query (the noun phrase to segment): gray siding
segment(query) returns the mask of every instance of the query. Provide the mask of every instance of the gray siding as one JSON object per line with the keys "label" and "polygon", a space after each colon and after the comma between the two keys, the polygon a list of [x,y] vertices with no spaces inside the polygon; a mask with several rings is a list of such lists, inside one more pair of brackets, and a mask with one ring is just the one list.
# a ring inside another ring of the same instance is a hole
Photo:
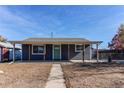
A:
{"label": "gray siding", "polygon": [[[82,52],[75,52],[75,44],[71,44],[73,45],[70,45],[70,51],[69,49],[70,53],[70,60],[82,60],[83,56],[82,57]],[[90,59],[90,46],[88,45],[86,46],[85,46],[84,59],[86,60]]]}
{"label": "gray siding", "polygon": [[75,52],[75,44],[71,44],[73,45],[69,45],[70,49],[69,52],[70,50],[70,59],[73,60],[81,60],[81,53],[79,52]]}
{"label": "gray siding", "polygon": [[90,52],[91,52],[90,49],[90,45],[86,45],[85,48],[84,57],[86,60],[90,60],[90,55],[91,57]]}
{"label": "gray siding", "polygon": [[[44,60],[45,57],[45,60],[52,60],[52,55],[53,57],[52,53],[53,53],[52,49],[52,45],[48,44],[46,46],[46,52],[45,56],[43,55],[33,55],[32,52],[32,45],[30,45],[30,60]],[[82,60],[82,53],[80,52],[75,52],[75,44],[71,44],[70,46],[69,44],[69,48],[70,54],[69,52],[70,58],[69,56],[70,60]],[[62,46],[61,44],[61,56],[62,60],[68,60],[68,45],[67,44],[63,44]],[[23,44],[22,47],[22,60],[29,60],[29,45],[27,45]],[[84,59],[86,59],[84,60],[90,59],[90,47],[88,44],[85,49]]]}
{"label": "gray siding", "polygon": [[22,44],[22,60],[28,60],[29,58],[29,46],[25,44]]}
{"label": "gray siding", "polygon": [[64,60],[68,60],[68,45],[67,44],[63,44],[62,46],[61,44],[61,59]]}
{"label": "gray siding", "polygon": [[48,44],[47,43],[46,48],[45,60],[52,60],[52,52],[53,54],[52,48],[52,44]]}

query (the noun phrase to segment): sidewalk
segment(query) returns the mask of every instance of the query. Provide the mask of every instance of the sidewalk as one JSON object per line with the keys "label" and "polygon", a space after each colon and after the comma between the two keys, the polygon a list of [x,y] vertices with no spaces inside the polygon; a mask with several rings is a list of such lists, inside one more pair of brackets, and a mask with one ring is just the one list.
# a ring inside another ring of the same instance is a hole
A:
{"label": "sidewalk", "polygon": [[53,64],[52,67],[49,78],[48,79],[46,86],[46,88],[66,88],[64,81],[65,83],[65,81],[63,77],[63,74],[62,69],[60,64]]}

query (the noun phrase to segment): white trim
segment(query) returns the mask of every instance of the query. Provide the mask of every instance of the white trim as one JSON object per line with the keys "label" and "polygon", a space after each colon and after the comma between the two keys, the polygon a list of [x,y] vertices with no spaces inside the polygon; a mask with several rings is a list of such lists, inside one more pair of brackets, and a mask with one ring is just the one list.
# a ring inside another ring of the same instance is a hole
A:
{"label": "white trim", "polygon": [[[36,45],[32,45],[32,55],[45,55],[46,51],[46,45],[42,44],[43,45],[38,44]],[[44,46],[44,53],[33,53],[33,46]]]}
{"label": "white trim", "polygon": [[60,47],[60,61],[61,59],[61,44],[53,44],[53,47],[52,52],[53,50],[52,54],[53,52],[52,56],[53,54],[52,60],[54,60],[54,47],[55,45],[59,45]]}
{"label": "white trim", "polygon": [[82,50],[77,50],[77,46],[76,48],[77,45],[81,45],[83,48],[82,44],[75,44],[75,48],[75,52],[82,52]]}

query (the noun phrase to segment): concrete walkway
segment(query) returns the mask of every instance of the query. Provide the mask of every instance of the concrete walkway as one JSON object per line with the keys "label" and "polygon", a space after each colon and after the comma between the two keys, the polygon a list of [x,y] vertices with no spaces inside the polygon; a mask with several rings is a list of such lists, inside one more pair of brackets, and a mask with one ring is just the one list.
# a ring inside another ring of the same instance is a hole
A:
{"label": "concrete walkway", "polygon": [[60,64],[53,64],[52,67],[51,72],[46,85],[46,88],[66,88],[64,81],[65,83],[65,81],[63,77],[63,72]]}

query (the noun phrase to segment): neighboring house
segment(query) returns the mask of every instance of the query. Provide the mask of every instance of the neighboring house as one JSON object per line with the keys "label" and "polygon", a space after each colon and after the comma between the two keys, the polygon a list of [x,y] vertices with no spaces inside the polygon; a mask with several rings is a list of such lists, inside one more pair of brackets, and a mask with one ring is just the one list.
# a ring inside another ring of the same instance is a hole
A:
{"label": "neighboring house", "polygon": [[[0,62],[7,61],[13,60],[12,59],[12,57],[9,57],[14,55],[11,53],[12,48],[13,50],[13,45],[11,43],[7,42],[0,42]],[[15,48],[16,52],[15,51],[16,55],[18,53],[18,55],[16,56],[19,56],[14,58],[16,59],[19,58],[20,55],[20,59],[21,57],[21,51],[19,54],[18,52],[21,50],[19,47],[17,47]]]}
{"label": "neighboring house", "polygon": [[92,59],[92,55],[91,46],[92,44],[96,44],[98,50],[98,45],[103,42],[99,41],[90,41],[86,39],[82,38],[29,38],[21,41],[10,41],[13,45],[18,44],[22,44],[22,60],[88,60]]}

